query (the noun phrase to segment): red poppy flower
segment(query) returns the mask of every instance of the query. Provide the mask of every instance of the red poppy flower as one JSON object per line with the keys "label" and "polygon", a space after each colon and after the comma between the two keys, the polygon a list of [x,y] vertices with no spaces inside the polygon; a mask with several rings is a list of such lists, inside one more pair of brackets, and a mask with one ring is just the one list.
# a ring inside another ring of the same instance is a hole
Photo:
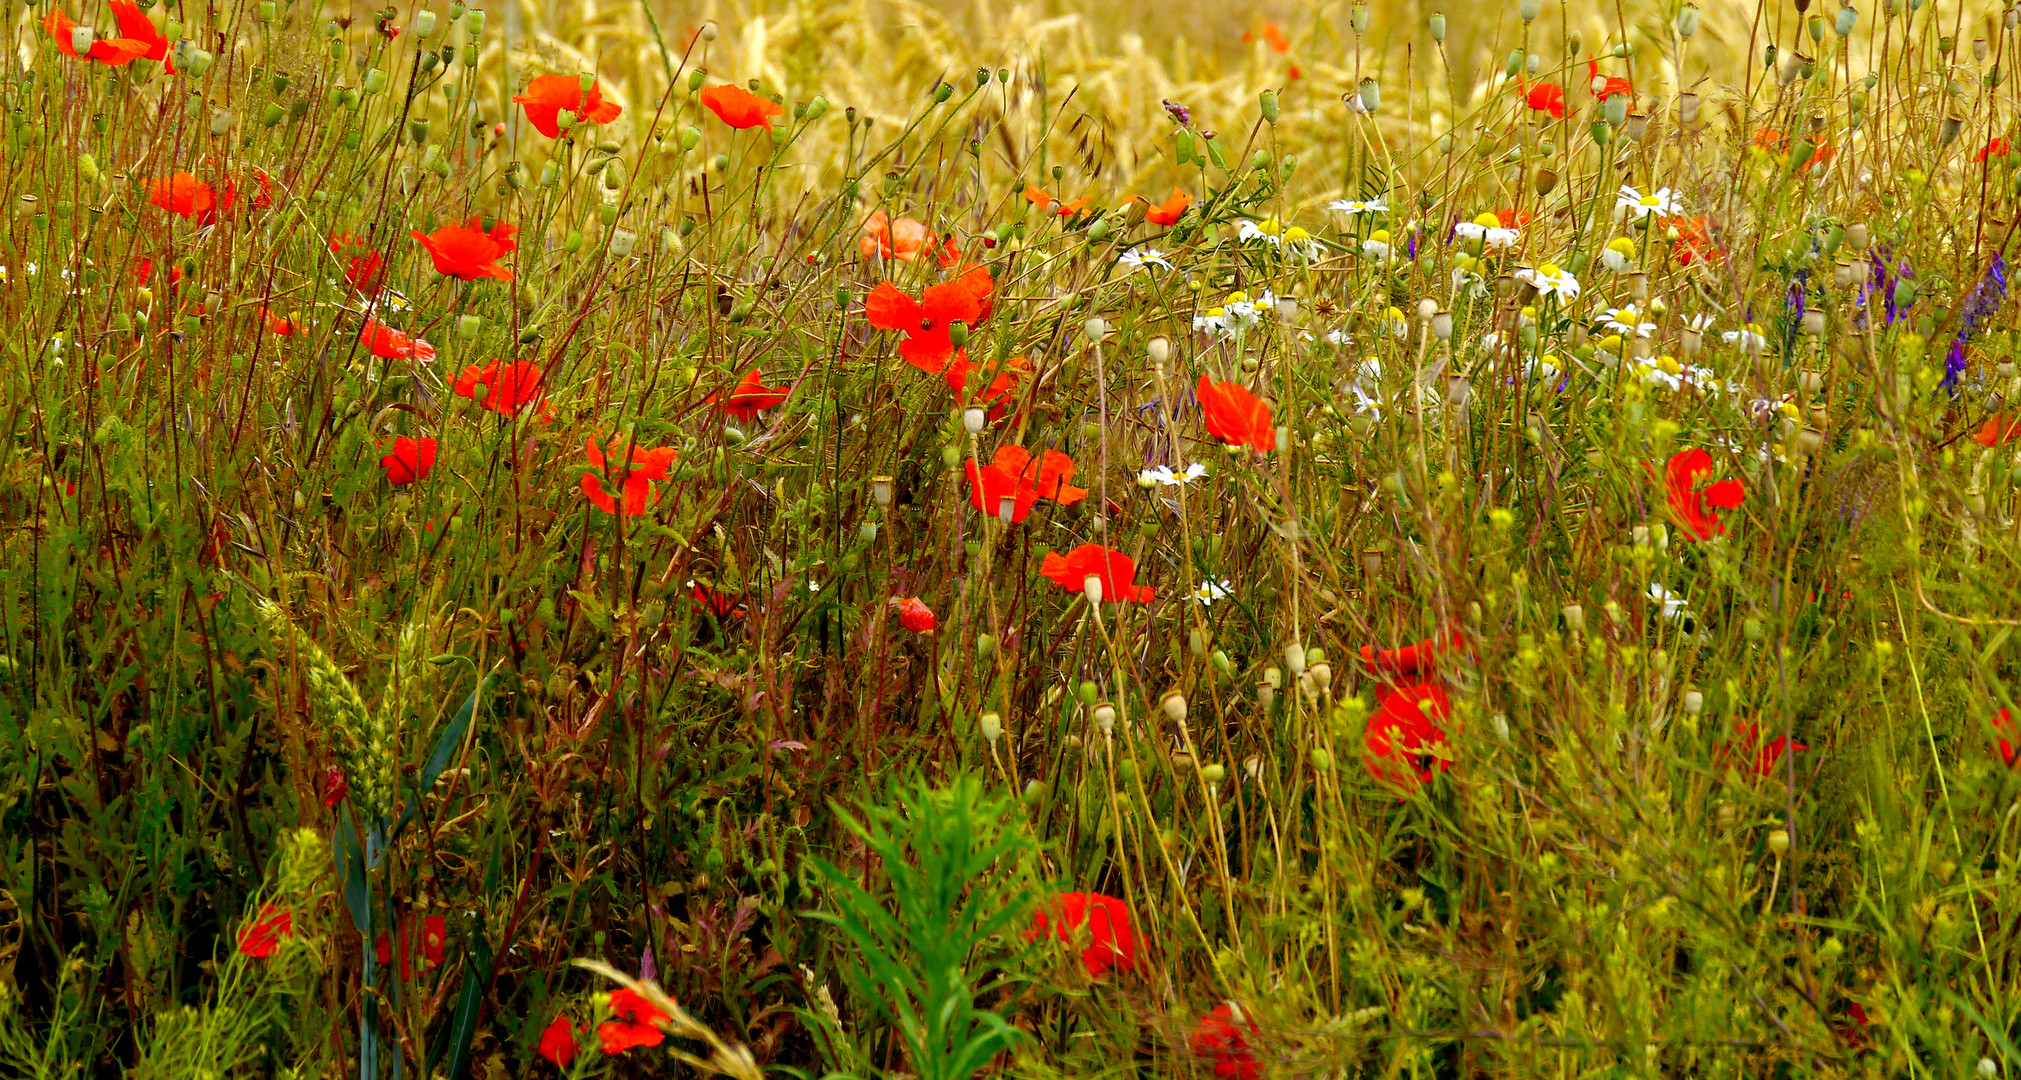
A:
{"label": "red poppy flower", "polygon": [[1291,43],[1282,27],[1278,24],[1266,21],[1257,29],[1245,31],[1242,40],[1246,43],[1261,39],[1267,43],[1269,47],[1280,54],[1287,53],[1291,47]]}
{"label": "red poppy flower", "polygon": [[1071,217],[1082,212],[1090,200],[1085,196],[1071,202],[1058,200],[1041,188],[1034,186],[1027,186],[1023,193],[1026,200],[1039,208],[1042,212],[1050,211],[1061,217]]}
{"label": "red poppy flower", "polygon": [[1260,1038],[1260,1028],[1231,1003],[1223,1003],[1200,1018],[1190,1039],[1191,1050],[1198,1056],[1209,1059],[1215,1076],[1221,1080],[1257,1080],[1261,1075],[1260,1065],[1250,1045],[1250,1038]]}
{"label": "red poppy flower", "polygon": [[513,280],[512,272],[495,265],[497,259],[516,250],[515,226],[500,222],[487,232],[482,228],[480,216],[474,215],[461,225],[446,225],[429,234],[410,229],[411,235],[428,250],[438,273],[467,281],[490,278],[506,281]]}
{"label": "red poppy flower", "polygon": [[1266,453],[1274,448],[1276,438],[1270,407],[1245,388],[1233,382],[1213,384],[1204,373],[1196,386],[1196,396],[1202,409],[1205,425],[1211,435],[1228,445],[1248,445]]}
{"label": "red poppy flower", "polygon": [[913,300],[889,282],[880,283],[866,300],[865,311],[869,324],[878,329],[903,331],[907,336],[899,345],[900,355],[911,365],[934,374],[941,374],[955,353],[948,328],[957,320],[972,326],[986,318],[994,283],[987,268],[978,265],[950,282],[926,287],[920,300]]}
{"label": "red poppy flower", "polygon": [[1175,187],[1166,201],[1160,204],[1149,204],[1145,214],[1145,220],[1161,226],[1173,226],[1190,206],[1193,200],[1189,193]]}
{"label": "red poppy flower", "polygon": [[664,1039],[664,1033],[658,1024],[668,1019],[668,1015],[655,1007],[641,995],[629,989],[619,989],[610,994],[609,1006],[615,1019],[599,1024],[597,1031],[605,1054],[614,1055],[636,1047],[658,1046]]}
{"label": "red poppy flower", "polygon": [[1708,220],[1703,217],[1678,217],[1665,220],[1665,225],[1676,230],[1678,235],[1675,257],[1679,265],[1688,265],[1696,261],[1702,261],[1709,264],[1717,264],[1723,261],[1724,253],[1713,238]]}
{"label": "red poppy flower", "polygon": [[[763,385],[761,371],[754,369],[745,375],[734,390],[718,404],[718,410],[745,423],[751,422],[760,411],[777,406],[787,399],[789,392],[788,388],[768,388]],[[710,402],[719,402],[718,395],[711,395]]]}
{"label": "red poppy flower", "polygon": [[409,485],[426,478],[436,462],[438,450],[438,440],[431,438],[417,438],[402,436],[395,438],[393,451],[379,459],[390,484],[397,487]]}
{"label": "red poppy flower", "polygon": [[864,259],[882,258],[911,263],[923,255],[932,255],[938,250],[938,265],[945,270],[959,264],[960,253],[951,233],[943,240],[919,221],[905,216],[893,222],[883,210],[877,210],[867,218],[863,227],[864,233],[859,242],[859,251]]}
{"label": "red poppy flower", "polygon": [[561,137],[557,114],[564,109],[572,111],[579,122],[599,125],[611,123],[621,115],[623,109],[615,103],[603,101],[599,83],[594,82],[586,93],[582,90],[579,76],[545,75],[532,79],[524,92],[511,98],[512,102],[523,106],[528,120],[538,132],[552,139]]}
{"label": "red poppy flower", "polygon": [[1450,766],[1450,756],[1446,751],[1447,735],[1437,722],[1450,716],[1450,702],[1443,687],[1435,680],[1409,682],[1386,690],[1375,713],[1370,717],[1364,735],[1364,763],[1374,780],[1407,791],[1432,780],[1434,770],[1443,772]]}
{"label": "red poppy flower", "polygon": [[1441,652],[1465,648],[1465,637],[1456,630],[1444,630],[1410,645],[1392,649],[1377,649],[1372,646],[1361,646],[1359,655],[1373,676],[1387,682],[1400,684],[1427,680],[1435,674],[1437,658]]}
{"label": "red poppy flower", "polygon": [[353,288],[368,298],[376,297],[383,285],[384,255],[372,249],[364,239],[347,233],[337,233],[330,238],[329,247],[332,254],[345,260],[344,271],[346,279]]}
{"label": "red poppy flower", "polygon": [[339,767],[333,765],[325,768],[321,800],[324,808],[332,808],[341,803],[348,794],[348,786],[344,773]]}
{"label": "red poppy flower", "polygon": [[1563,118],[1566,112],[1565,92],[1562,86],[1552,83],[1538,83],[1530,86],[1525,95],[1526,106],[1535,111],[1545,112],[1554,118]]}
{"label": "red poppy flower", "polygon": [[700,607],[720,619],[739,615],[743,613],[744,604],[738,597],[691,581],[689,585],[689,597]]}
{"label": "red poppy flower", "polygon": [[1532,219],[1532,215],[1528,210],[1502,209],[1493,212],[1503,227],[1520,228],[1529,224]]}
{"label": "red poppy flower", "polygon": [[[418,943],[425,971],[439,965],[444,958],[446,941],[446,920],[442,915],[424,917],[417,921],[410,917],[402,920],[399,962],[400,978],[404,981],[411,979],[414,973],[410,965],[410,959]],[[387,935],[382,933],[375,942],[375,959],[383,965],[392,960],[392,949]]]}
{"label": "red poppy flower", "polygon": [[1027,941],[1037,941],[1049,934],[1064,942],[1074,942],[1076,932],[1085,925],[1092,941],[1081,953],[1082,962],[1090,978],[1100,978],[1112,968],[1136,969],[1136,953],[1128,908],[1121,900],[1098,893],[1069,892],[1059,895],[1045,908],[1034,913],[1032,927],[1025,935]]}
{"label": "red poppy flower", "polygon": [[505,363],[495,360],[482,368],[467,366],[453,384],[453,392],[458,396],[476,399],[478,386],[489,388],[482,401],[484,408],[510,417],[529,405],[539,405],[544,419],[552,411],[545,399],[541,369],[530,360]]}
{"label": "red poppy flower", "polygon": [[300,327],[288,319],[274,314],[263,306],[261,312],[262,321],[268,331],[278,336],[297,336],[300,332]]}
{"label": "red poppy flower", "polygon": [[1794,743],[1785,735],[1777,735],[1773,740],[1763,743],[1761,730],[1755,723],[1743,721],[1736,725],[1733,738],[1714,747],[1715,761],[1728,762],[1743,756],[1748,770],[1755,778],[1766,778],[1776,774],[1779,761],[1786,750],[1803,751],[1810,749],[1806,744]]}
{"label": "red poppy flower", "polygon": [[1983,446],[1990,448],[2001,446],[2021,437],[2021,420],[1998,415],[1988,419],[1972,437]]}
{"label": "red poppy flower", "polygon": [[2001,734],[1997,744],[2004,763],[2010,768],[2014,765],[2017,755],[2016,749],[2011,739],[2014,733],[2014,729],[2010,712],[2007,708],[2001,707],[1992,723]]}
{"label": "red poppy flower", "polygon": [[147,55],[151,48],[150,42],[128,37],[95,40],[86,55],[81,56],[76,52],[73,34],[78,25],[61,11],[53,11],[44,19],[43,26],[51,35],[61,53],[72,58],[99,62],[112,66],[122,66]]}
{"label": "red poppy flower", "polygon": [[968,360],[965,351],[959,351],[941,373],[945,382],[961,404],[990,407],[989,418],[993,422],[1001,418],[1018,381],[1030,373],[1025,357],[1017,357],[985,369],[995,373],[973,396],[968,392],[968,375],[979,367]]}
{"label": "red poppy flower", "polygon": [[110,6],[115,14],[119,25],[121,38],[138,42],[146,46],[147,51],[141,57],[162,62],[168,74],[175,74],[176,70],[170,58],[168,40],[136,3],[126,0],[111,0]]}
{"label": "red poppy flower", "polygon": [[971,505],[980,513],[988,517],[999,517],[1004,500],[1009,499],[1012,505],[1011,523],[1022,522],[1028,515],[1036,500],[1036,490],[1028,483],[1021,483],[1017,475],[995,464],[980,466],[973,458],[964,465],[969,484]]}
{"label": "red poppy flower", "polygon": [[769,130],[772,126],[771,117],[784,113],[783,105],[757,95],[743,88],[732,85],[720,85],[704,88],[699,95],[700,103],[733,129],[746,129],[762,126]]}
{"label": "red poppy flower", "polygon": [[1617,77],[1604,77],[1600,74],[1597,59],[1589,59],[1589,87],[1594,96],[1603,102],[1612,96],[1619,94],[1633,96],[1632,84],[1628,80]]}
{"label": "red poppy flower", "polygon": [[936,617],[930,608],[918,597],[909,597],[898,601],[897,608],[901,624],[910,631],[922,634],[934,632],[937,625]]}
{"label": "red poppy flower", "polygon": [[1123,553],[1095,544],[1082,544],[1064,556],[1056,552],[1048,552],[1042,561],[1041,574],[1069,592],[1084,592],[1087,578],[1100,580],[1102,596],[1105,600],[1149,603],[1155,598],[1154,588],[1134,584],[1136,568],[1134,561]]}
{"label": "red poppy flower", "polygon": [[537,1046],[537,1053],[559,1068],[566,1069],[574,1059],[578,1051],[577,1032],[584,1029],[572,1024],[565,1014],[558,1014],[544,1031]]}
{"label": "red poppy flower", "polygon": [[281,939],[292,935],[292,912],[267,901],[262,906],[254,922],[241,929],[237,937],[238,950],[243,954],[255,958],[272,957]]}
{"label": "red poppy flower", "polygon": [[1994,137],[1973,156],[1974,163],[1983,163],[1990,157],[2008,157],[2011,152],[2010,144],[2004,138]]}
{"label": "red poppy flower", "polygon": [[[152,204],[199,224],[208,224],[214,221],[221,205],[219,197],[212,187],[188,172],[176,172],[170,176],[149,181],[149,197]],[[229,209],[230,197],[228,193],[222,203],[223,208]]]}
{"label": "red poppy flower", "polygon": [[[593,439],[587,443],[585,452],[593,469],[582,475],[580,486],[591,503],[606,513],[617,513],[617,502],[610,490],[621,489],[623,496],[623,516],[637,516],[644,513],[656,496],[651,482],[665,479],[679,452],[673,448],[646,449],[635,445],[631,447],[628,461],[621,461],[628,440],[623,436],[616,436],[609,442],[608,451]],[[605,487],[606,474],[613,488]]]}
{"label": "red poppy flower", "polygon": [[362,328],[359,341],[368,347],[373,355],[386,359],[411,358],[423,363],[432,362],[436,355],[436,350],[425,340],[407,335],[384,325],[373,319],[368,319]]}
{"label": "red poppy flower", "polygon": [[1674,455],[1666,466],[1666,483],[1669,507],[1690,538],[1703,541],[1726,532],[1726,526],[1713,512],[1712,508],[1731,509],[1738,507],[1744,499],[1744,487],[1738,479],[1727,479],[1710,485],[1703,490],[1694,490],[1699,479],[1713,472],[1712,458],[1705,450],[1693,448]]}
{"label": "red poppy flower", "polygon": [[1046,499],[1063,506],[1071,505],[1084,499],[1088,493],[1086,489],[1072,486],[1068,482],[1074,477],[1077,467],[1069,455],[1055,450],[1045,449],[1035,458],[1021,446],[1007,445],[999,448],[992,460],[993,465],[1018,478],[1021,485],[1033,488],[1038,498]]}

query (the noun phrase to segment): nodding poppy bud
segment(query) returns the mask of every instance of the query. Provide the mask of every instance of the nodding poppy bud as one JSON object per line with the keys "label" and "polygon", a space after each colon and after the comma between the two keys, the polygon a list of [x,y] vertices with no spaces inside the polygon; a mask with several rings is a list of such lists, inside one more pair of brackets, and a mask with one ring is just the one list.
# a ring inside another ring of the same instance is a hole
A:
{"label": "nodding poppy bud", "polygon": [[[430,36],[436,28],[437,16],[433,11],[424,9],[415,14],[410,24],[410,30],[420,39]],[[263,21],[271,21],[271,17],[267,17],[264,9],[272,5],[263,2],[262,9]]]}
{"label": "nodding poppy bud", "polygon": [[1441,12],[1433,12],[1429,18],[1430,33],[1434,42],[1442,44],[1446,38],[1447,30],[1447,23],[1446,16]]}
{"label": "nodding poppy bud", "polygon": [[1259,97],[1261,114],[1264,120],[1273,125],[1277,123],[1280,113],[1280,107],[1277,92],[1270,90],[1264,90]]}
{"label": "nodding poppy bud", "polygon": [[482,34],[486,20],[486,12],[481,9],[475,9],[467,12],[465,19],[466,33],[473,39]]}
{"label": "nodding poppy bud", "polygon": [[1949,145],[1959,137],[1964,121],[1962,117],[1953,114],[1945,117],[1940,126],[1940,145]]}
{"label": "nodding poppy bud", "polygon": [[688,88],[691,93],[698,91],[704,83],[706,76],[704,69],[698,68],[690,73],[688,80]]}
{"label": "nodding poppy bud", "polygon": [[1505,74],[1509,77],[1514,77],[1522,71],[1525,63],[1525,55],[1522,49],[1516,49],[1511,52],[1505,64]]}

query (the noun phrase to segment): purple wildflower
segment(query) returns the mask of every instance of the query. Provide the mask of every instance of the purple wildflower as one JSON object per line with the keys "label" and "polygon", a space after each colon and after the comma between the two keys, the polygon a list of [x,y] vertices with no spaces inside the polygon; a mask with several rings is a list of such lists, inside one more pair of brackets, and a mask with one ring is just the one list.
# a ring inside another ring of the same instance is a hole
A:
{"label": "purple wildflower", "polygon": [[1961,309],[1959,327],[1947,355],[1945,376],[1940,384],[1943,388],[1954,391],[1965,367],[1967,343],[1977,335],[1981,324],[1996,316],[2006,294],[2008,285],[2004,257],[1996,251],[1972,293],[1966,299]]}

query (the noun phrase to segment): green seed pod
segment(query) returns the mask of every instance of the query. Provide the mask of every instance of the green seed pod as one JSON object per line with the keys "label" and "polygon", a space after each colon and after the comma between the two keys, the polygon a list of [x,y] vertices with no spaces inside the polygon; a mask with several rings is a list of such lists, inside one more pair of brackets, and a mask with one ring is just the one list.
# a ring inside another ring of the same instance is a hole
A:
{"label": "green seed pod", "polygon": [[381,92],[385,89],[388,83],[388,77],[382,69],[374,68],[367,71],[363,83],[363,89],[365,93],[374,94]]}
{"label": "green seed pod", "polygon": [[1447,23],[1446,16],[1441,12],[1433,12],[1429,18],[1430,34],[1434,42],[1441,44],[1445,41],[1447,33]]}
{"label": "green seed pod", "polygon": [[464,20],[467,35],[473,40],[482,34],[486,21],[486,12],[481,9],[473,9],[466,13]]}
{"label": "green seed pod", "polygon": [[565,238],[563,246],[565,252],[574,253],[580,250],[584,242],[584,234],[579,230],[570,230]]}
{"label": "green seed pod", "polygon": [[1359,84],[1359,93],[1362,106],[1365,111],[1372,114],[1379,110],[1381,99],[1379,85],[1373,77],[1364,77]]}
{"label": "green seed pod", "polygon": [[817,120],[829,110],[829,103],[826,98],[818,95],[806,104],[805,118],[810,121]]}
{"label": "green seed pod", "polygon": [[1525,64],[1525,55],[1522,49],[1515,49],[1510,53],[1505,64],[1505,76],[1512,78],[1522,72]]}
{"label": "green seed pod", "polygon": [[1264,120],[1273,125],[1277,123],[1280,113],[1278,94],[1272,90],[1265,90],[1259,95],[1260,111]]}
{"label": "green seed pod", "polygon": [[430,134],[430,122],[425,116],[409,120],[408,131],[411,141],[416,144],[422,144],[427,142]]}
{"label": "green seed pod", "polygon": [[950,99],[952,94],[952,86],[942,81],[936,88],[934,92],[934,99],[936,104],[944,103]]}
{"label": "green seed pod", "polygon": [[687,84],[691,94],[700,90],[706,78],[706,72],[700,67],[689,73]]}

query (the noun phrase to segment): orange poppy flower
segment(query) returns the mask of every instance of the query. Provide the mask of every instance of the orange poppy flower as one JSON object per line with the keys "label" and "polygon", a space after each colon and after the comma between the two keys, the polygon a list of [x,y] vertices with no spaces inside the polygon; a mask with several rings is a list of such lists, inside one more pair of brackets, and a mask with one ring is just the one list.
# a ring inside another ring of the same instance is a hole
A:
{"label": "orange poppy flower", "polygon": [[1161,226],[1173,226],[1190,206],[1193,200],[1191,196],[1175,186],[1170,197],[1163,204],[1151,204],[1145,214],[1145,220]]}
{"label": "orange poppy flower", "polygon": [[789,392],[788,388],[768,388],[763,385],[761,370],[754,369],[747,373],[726,399],[719,400],[717,395],[711,395],[710,402],[718,402],[718,409],[725,414],[746,423],[751,422],[760,411],[779,405],[787,399]]}
{"label": "orange poppy flower", "polygon": [[137,42],[147,47],[141,58],[160,61],[169,75],[177,73],[171,60],[168,40],[139,6],[129,0],[111,0],[110,5],[118,21],[121,39]]}
{"label": "orange poppy flower", "polygon": [[332,234],[328,246],[332,254],[345,260],[344,267],[345,278],[353,288],[368,298],[375,297],[383,286],[384,255],[372,249],[364,239],[348,233]]}
{"label": "orange poppy flower", "polygon": [[1535,111],[1545,112],[1554,118],[1562,118],[1566,115],[1565,92],[1562,86],[1552,83],[1538,83],[1529,87],[1525,94],[1525,102],[1527,107]]}
{"label": "orange poppy flower", "polygon": [[566,108],[576,114],[578,122],[601,125],[612,122],[622,114],[622,108],[615,103],[603,101],[599,83],[594,82],[586,93],[582,90],[579,76],[545,75],[532,79],[524,92],[512,98],[513,103],[521,104],[529,121],[538,132],[552,139],[562,137],[557,114]]}
{"label": "orange poppy flower", "polygon": [[1090,200],[1085,196],[1071,202],[1058,200],[1041,188],[1028,185],[1023,194],[1026,200],[1043,211],[1050,211],[1061,217],[1071,217],[1082,212]]}
{"label": "orange poppy flower", "polygon": [[911,632],[923,634],[933,632],[937,625],[936,617],[930,608],[918,597],[908,597],[896,602],[898,612],[901,624]]}
{"label": "orange poppy flower", "polygon": [[262,306],[261,313],[262,319],[267,329],[278,336],[296,336],[301,332],[298,325],[287,319],[274,314]]}
{"label": "orange poppy flower", "polygon": [[647,449],[632,445],[628,459],[623,460],[627,439],[618,435],[609,442],[608,451],[593,439],[587,443],[586,454],[594,470],[582,474],[580,486],[591,503],[607,513],[618,513],[617,501],[605,485],[606,476],[623,494],[623,516],[637,516],[644,513],[656,496],[651,482],[665,479],[679,452],[673,448]]}
{"label": "orange poppy flower", "polygon": [[1269,405],[1238,384],[1231,382],[1216,385],[1203,373],[1196,388],[1196,396],[1202,409],[1205,424],[1210,434],[1230,446],[1248,445],[1263,453],[1274,449],[1276,436]]}
{"label": "orange poppy flower", "polygon": [[1260,28],[1244,32],[1242,40],[1246,43],[1261,39],[1272,49],[1281,54],[1288,53],[1291,47],[1291,42],[1282,27],[1277,23],[1265,21]]}
{"label": "orange poppy flower", "polygon": [[292,935],[292,912],[271,902],[263,904],[254,922],[241,929],[236,940],[241,954],[256,958],[265,958],[273,955],[281,939]]}
{"label": "orange poppy flower", "polygon": [[453,392],[458,396],[476,399],[479,385],[488,389],[481,403],[484,408],[510,417],[530,405],[540,405],[543,420],[551,414],[551,408],[545,399],[542,370],[530,360],[504,363],[495,360],[482,368],[468,366],[461,372],[453,386]]}
{"label": "orange poppy flower", "polygon": [[[177,172],[168,177],[154,179],[148,182],[149,198],[152,204],[199,224],[207,224],[215,220],[220,204],[220,199],[212,187],[189,172]],[[231,197],[228,192],[221,206],[227,209],[230,205]]]}
{"label": "orange poppy flower", "polygon": [[1724,253],[1718,246],[1711,232],[1712,227],[1707,218],[1702,217],[1682,217],[1667,219],[1664,224],[1677,230],[1678,236],[1675,258],[1680,265],[1688,265],[1696,261],[1716,264],[1723,261]]}
{"label": "orange poppy flower", "polygon": [[2001,446],[2021,437],[2021,420],[1996,415],[1986,421],[1974,435],[1974,439],[1983,446],[1990,448]]}
{"label": "orange poppy flower", "polygon": [[1983,163],[1990,157],[2006,158],[2011,154],[2011,147],[2008,141],[1999,137],[1994,137],[1974,155],[1972,160],[1976,163]]}
{"label": "orange poppy flower", "polygon": [[113,66],[122,66],[147,55],[151,48],[150,42],[127,37],[95,40],[86,54],[81,56],[75,49],[74,36],[77,24],[61,11],[52,11],[43,21],[44,28],[53,38],[60,53],[72,58],[98,62]]}
{"label": "orange poppy flower", "polygon": [[411,358],[424,363],[432,362],[436,355],[436,350],[423,339],[412,337],[386,326],[372,319],[368,319],[362,328],[359,340],[377,357],[389,359]]}
{"label": "orange poppy flower", "polygon": [[[1725,533],[1728,529],[1713,510],[1738,508],[1744,498],[1744,485],[1740,480],[1731,478],[1710,484],[1701,490],[1697,488],[1698,481],[1714,472],[1713,460],[1707,450],[1692,448],[1677,453],[1667,462],[1665,480],[1668,504],[1679,523],[1690,538],[1703,541]],[[1645,463],[1653,476],[1654,469]]]}
{"label": "orange poppy flower", "polygon": [[987,268],[978,266],[969,270],[953,281],[927,287],[919,300],[912,299],[889,282],[880,283],[866,300],[865,311],[869,324],[878,329],[903,331],[907,336],[899,345],[899,353],[910,365],[938,375],[947,368],[949,359],[955,355],[949,328],[957,320],[973,326],[987,317],[994,282]]}
{"label": "orange poppy flower", "polygon": [[516,250],[515,226],[500,222],[487,233],[482,227],[482,217],[474,215],[461,225],[445,225],[428,235],[413,229],[410,234],[428,250],[438,273],[467,281],[483,278],[493,278],[504,281],[513,280],[512,272],[494,265],[497,259]]}
{"label": "orange poppy flower", "polygon": [[1036,458],[1021,446],[1007,445],[999,448],[992,460],[992,464],[1017,477],[1021,484],[1031,486],[1039,497],[1067,507],[1087,497],[1087,490],[1068,484],[1078,468],[1070,456],[1057,450],[1043,450]]}
{"label": "orange poppy flower", "polygon": [[944,243],[922,223],[914,219],[902,217],[893,222],[883,210],[872,212],[864,225],[864,234],[859,241],[859,251],[864,259],[883,258],[910,263],[923,254],[930,255],[939,250],[938,264],[944,269],[953,268],[960,260],[959,248],[950,233]]}
{"label": "orange poppy flower", "polygon": [[658,1046],[664,1039],[664,1033],[658,1025],[668,1019],[667,1014],[655,1007],[641,995],[629,989],[619,989],[610,994],[609,1005],[615,1019],[598,1025],[598,1033],[604,1054],[614,1055],[636,1047]]}
{"label": "orange poppy flower", "polygon": [[1136,567],[1132,559],[1120,552],[1095,544],[1082,544],[1063,556],[1056,552],[1048,552],[1042,561],[1041,574],[1063,589],[1072,592],[1084,592],[1088,578],[1100,580],[1102,598],[1113,601],[1151,602],[1155,595],[1153,588],[1134,584]]}
{"label": "orange poppy flower", "polygon": [[435,438],[416,438],[401,436],[394,439],[393,451],[380,459],[380,465],[385,471],[390,485],[397,487],[410,485],[426,478],[436,462],[439,443]]}
{"label": "orange poppy flower", "polygon": [[1032,485],[1021,481],[1018,475],[996,464],[980,465],[973,459],[969,459],[965,466],[970,492],[970,504],[980,513],[988,517],[1000,517],[1006,499],[1012,504],[1010,523],[1022,522],[1034,506],[1037,495]]}
{"label": "orange poppy flower", "polygon": [[968,375],[978,367],[961,352],[950,361],[941,373],[950,390],[962,404],[989,407],[991,421],[1000,419],[1019,380],[1030,373],[1028,363],[1024,357],[1016,357],[992,368],[994,374],[987,384],[972,395],[968,392]]}
{"label": "orange poppy flower", "polygon": [[1600,73],[1597,59],[1589,59],[1589,88],[1595,97],[1604,102],[1610,97],[1619,94],[1632,96],[1632,85],[1628,80],[1617,77],[1603,77]]}
{"label": "orange poppy flower", "polygon": [[726,84],[704,88],[699,95],[700,102],[726,124],[735,129],[746,129],[762,126],[769,130],[772,126],[771,117],[784,113],[784,106],[739,87]]}
{"label": "orange poppy flower", "polygon": [[571,1064],[578,1050],[577,1032],[584,1029],[572,1024],[566,1014],[558,1014],[543,1032],[537,1046],[537,1052],[558,1068],[565,1069]]}

